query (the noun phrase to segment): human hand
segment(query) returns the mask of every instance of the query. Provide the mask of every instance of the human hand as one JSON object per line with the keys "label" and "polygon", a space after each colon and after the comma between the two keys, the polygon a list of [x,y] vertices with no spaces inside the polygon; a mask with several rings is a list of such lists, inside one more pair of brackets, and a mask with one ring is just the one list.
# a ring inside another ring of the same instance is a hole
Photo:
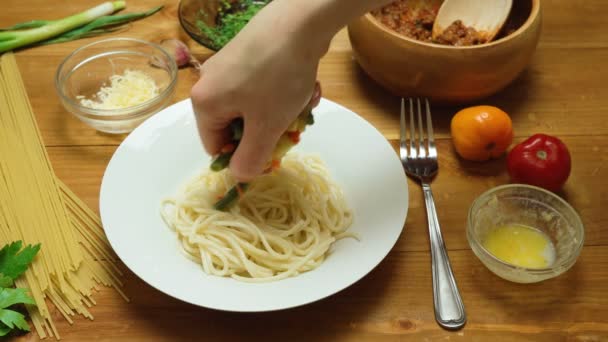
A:
{"label": "human hand", "polygon": [[262,172],[279,138],[311,100],[316,77],[319,60],[326,50],[331,36],[324,41],[311,36],[291,20],[287,20],[288,12],[296,10],[285,1],[278,1],[270,4],[260,11],[234,39],[202,65],[200,78],[193,88],[191,96],[201,139],[208,153],[215,156],[230,139],[229,123],[236,118],[242,117],[244,121],[244,132],[240,143],[231,160],[230,169],[237,180],[244,182],[249,181]]}

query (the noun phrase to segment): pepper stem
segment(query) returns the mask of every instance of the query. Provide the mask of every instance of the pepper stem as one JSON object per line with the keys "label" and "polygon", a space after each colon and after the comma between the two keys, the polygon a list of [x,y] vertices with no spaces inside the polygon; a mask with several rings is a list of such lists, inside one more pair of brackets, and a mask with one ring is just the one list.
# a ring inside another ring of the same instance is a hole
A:
{"label": "pepper stem", "polygon": [[541,151],[537,151],[536,154],[537,157],[542,160],[546,160],[547,158],[547,152],[543,150],[539,150]]}

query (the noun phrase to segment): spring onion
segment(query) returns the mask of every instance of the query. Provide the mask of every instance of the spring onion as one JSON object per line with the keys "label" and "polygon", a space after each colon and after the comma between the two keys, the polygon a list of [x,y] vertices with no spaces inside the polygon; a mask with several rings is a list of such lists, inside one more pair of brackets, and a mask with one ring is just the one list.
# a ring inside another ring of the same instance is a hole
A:
{"label": "spring onion", "polygon": [[45,45],[70,41],[82,38],[87,38],[114,31],[120,29],[118,26],[125,24],[129,22],[147,17],[161,10],[164,6],[158,6],[148,11],[139,13],[131,13],[110,15],[106,15],[95,19],[91,22],[83,26],[64,33],[51,39],[39,43],[39,45]]}
{"label": "spring onion", "polygon": [[44,20],[33,20],[15,25],[11,27],[0,30],[0,53],[22,47],[33,45],[41,45],[57,43],[74,40],[87,37],[91,37],[116,30],[119,25],[151,15],[160,10],[163,6],[157,7],[147,12],[116,15],[110,15],[113,13],[121,10],[126,7],[126,1],[114,1],[112,2],[106,2],[80,13],[61,19],[52,21]]}

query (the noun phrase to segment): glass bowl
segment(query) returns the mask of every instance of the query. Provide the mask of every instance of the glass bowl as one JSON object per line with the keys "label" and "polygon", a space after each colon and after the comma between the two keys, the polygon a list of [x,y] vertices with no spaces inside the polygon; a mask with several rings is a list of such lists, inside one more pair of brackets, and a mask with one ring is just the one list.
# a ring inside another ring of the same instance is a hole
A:
{"label": "glass bowl", "polygon": [[[584,243],[584,225],[576,212],[566,201],[554,194],[538,187],[520,184],[511,184],[493,188],[479,196],[472,205],[469,211],[467,223],[467,239],[474,253],[486,267],[501,278],[518,283],[534,283],[558,276],[574,265],[580,253]],[[496,227],[504,226],[513,224],[533,227],[546,234],[555,247],[555,261],[549,267],[535,269],[519,267],[503,261],[491,254],[482,244],[488,233]]]}
{"label": "glass bowl", "polygon": [[[65,108],[83,122],[99,131],[115,134],[130,132],[145,120],[168,105],[173,97],[177,80],[177,66],[175,60],[162,48],[155,44],[134,38],[111,38],[94,42],[77,49],[65,58],[58,68],[55,79],[55,86],[61,101]],[[158,95],[140,104],[120,109],[96,109],[84,106],[80,102],[79,98],[83,96],[90,99],[103,86],[107,86],[112,75],[124,73],[127,69],[140,71],[151,77],[155,82],[159,89]]]}
{"label": "glass bowl", "polygon": [[[186,33],[197,42],[207,48],[213,51],[218,51],[220,48],[214,45],[211,41],[208,36],[203,33],[198,27],[197,22],[202,21],[209,27],[215,27],[218,14],[223,4],[227,2],[232,3],[238,3],[242,0],[182,0],[179,2],[178,13],[178,17],[181,25]],[[264,2],[255,0],[252,2],[261,4]]]}
{"label": "glass bowl", "polygon": [[197,42],[207,48],[214,51],[218,50],[211,42],[207,36],[197,27],[197,21],[201,20],[211,27],[215,26],[215,22],[222,0],[182,0],[179,2],[178,13],[178,17],[181,25],[186,33]]}

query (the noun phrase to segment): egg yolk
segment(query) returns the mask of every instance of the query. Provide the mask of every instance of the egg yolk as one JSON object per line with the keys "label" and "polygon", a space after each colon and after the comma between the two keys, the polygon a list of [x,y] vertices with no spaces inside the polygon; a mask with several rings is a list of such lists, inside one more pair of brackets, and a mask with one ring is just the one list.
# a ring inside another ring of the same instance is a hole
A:
{"label": "egg yolk", "polygon": [[515,266],[526,268],[545,268],[551,266],[555,260],[555,249],[552,242],[546,234],[534,228],[521,225],[508,225],[492,229],[485,238],[482,243],[486,250],[499,259]]}

